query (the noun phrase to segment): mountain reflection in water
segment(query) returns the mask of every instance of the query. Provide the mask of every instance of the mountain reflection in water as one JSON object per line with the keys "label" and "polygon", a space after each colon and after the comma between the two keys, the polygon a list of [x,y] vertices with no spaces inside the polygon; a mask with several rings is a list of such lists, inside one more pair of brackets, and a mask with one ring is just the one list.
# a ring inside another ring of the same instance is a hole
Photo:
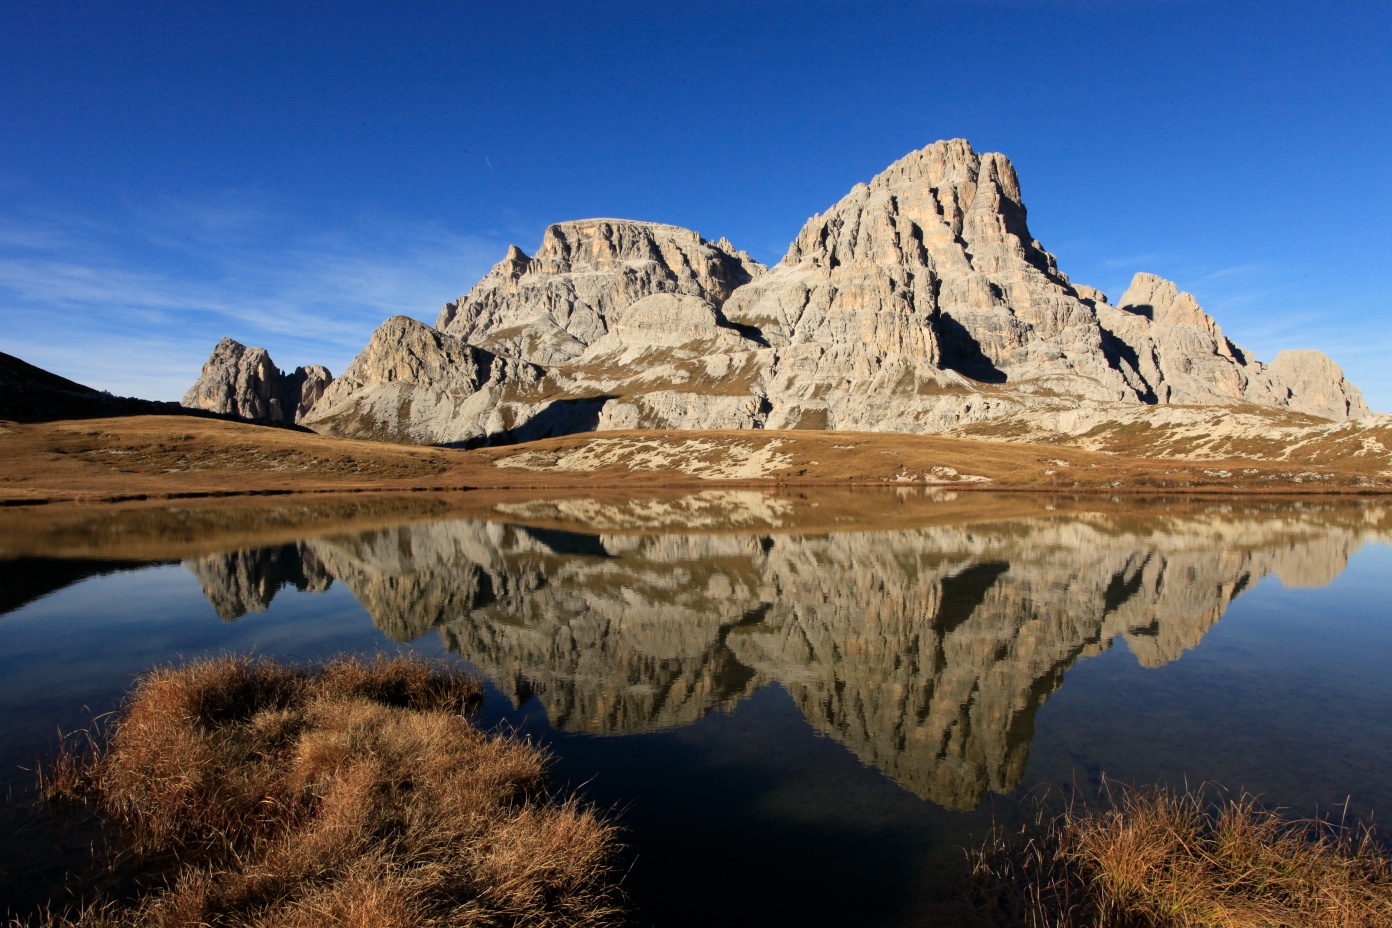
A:
{"label": "mountain reflection in water", "polygon": [[1389,538],[1382,507],[1286,508],[1252,506],[1215,517],[1087,511],[908,529],[800,534],[589,534],[474,519],[417,523],[184,560],[223,619],[266,608],[278,589],[323,590],[336,580],[346,586],[387,636],[405,642],[432,631],[520,703],[538,698],[553,725],[563,730],[615,734],[684,725],[735,703],[771,682],[783,686],[813,726],[918,795],[950,808],[974,808],[987,791],[1010,792],[1024,777],[1036,713],[1077,659],[1106,650],[1120,638],[1147,668],[1168,664],[1199,643],[1237,595],[1269,573],[1288,586],[1320,586],[1336,577],[1363,541]]}

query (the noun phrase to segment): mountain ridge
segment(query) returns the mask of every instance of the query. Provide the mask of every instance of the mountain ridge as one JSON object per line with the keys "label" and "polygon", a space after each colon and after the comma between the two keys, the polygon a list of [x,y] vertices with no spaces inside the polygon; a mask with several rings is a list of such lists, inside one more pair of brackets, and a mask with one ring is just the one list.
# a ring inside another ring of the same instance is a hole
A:
{"label": "mountain ridge", "polygon": [[[616,219],[575,220],[551,225],[531,256],[515,245],[471,290],[444,306],[434,327],[388,320],[352,365],[365,375],[331,385],[293,420],[332,435],[465,447],[608,429],[813,429],[936,433],[1069,405],[1102,424],[1132,406],[1260,406],[1342,422],[1370,414],[1361,394],[1331,359],[1315,351],[1283,352],[1266,365],[1230,341],[1194,298],[1165,279],[1140,272],[1116,306],[1095,288],[1073,283],[1029,229],[1018,176],[1009,159],[954,138],[909,153],[806,222],[779,263],[767,269],[722,238],[714,243],[680,226]],[[467,347],[497,359],[483,379],[448,369]],[[204,393],[236,393],[223,379]]]}

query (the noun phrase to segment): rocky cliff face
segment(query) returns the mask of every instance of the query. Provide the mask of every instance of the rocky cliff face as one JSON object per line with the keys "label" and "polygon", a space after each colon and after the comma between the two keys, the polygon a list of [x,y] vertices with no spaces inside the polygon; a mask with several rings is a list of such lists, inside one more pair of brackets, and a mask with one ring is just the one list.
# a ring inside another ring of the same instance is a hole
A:
{"label": "rocky cliff face", "polygon": [[[723,239],[712,244],[690,229],[601,218],[551,225],[533,257],[515,246],[470,292],[444,307],[433,330],[395,318],[379,329],[352,369],[301,417],[322,432],[442,444],[513,440],[567,432],[623,428],[795,428],[939,432],[1060,406],[1096,411],[1135,406],[1260,404],[1340,421],[1368,414],[1361,396],[1333,362],[1318,352],[1284,352],[1266,366],[1230,342],[1192,297],[1164,279],[1139,273],[1116,307],[1094,288],[1073,284],[1030,232],[1017,172],[1001,153],[978,154],[961,139],[934,143],[899,160],[805,224],[779,264],[767,270]],[[264,419],[276,415],[269,361],[220,347],[188,401]]]}
{"label": "rocky cliff face", "polygon": [[1104,302],[1095,305],[1099,319],[1142,381],[1141,398],[1163,404],[1204,405],[1228,405],[1245,402],[1274,406],[1338,421],[1370,415],[1360,391],[1345,379],[1342,370],[1320,351],[1282,351],[1271,365],[1263,365],[1226,338],[1215,321],[1199,305],[1191,294],[1179,291],[1174,282],[1139,272],[1115,309]]}
{"label": "rocky cliff face", "polygon": [[514,244],[500,263],[468,293],[444,307],[435,326],[441,331],[509,356],[547,365],[573,360],[608,332],[615,316],[633,302],[658,293],[691,297],[718,308],[734,290],[762,272],[763,267],[723,239],[711,244],[694,232],[674,226],[623,220],[596,219],[549,226],[535,255],[530,258]]}
{"label": "rocky cliff face", "polygon": [[1149,274],[1137,273],[1116,308],[1101,302],[1096,307],[1099,319],[1140,379],[1142,398],[1152,402],[1197,405],[1232,404],[1243,400],[1249,383],[1245,354],[1229,342],[1218,326],[1189,293],[1181,293],[1173,282]]}
{"label": "rocky cliff face", "polygon": [[765,382],[772,410],[769,427],[818,423],[834,428],[935,431],[961,420],[988,415],[999,403],[978,388],[1011,381],[1026,393],[1046,389],[1065,390],[1081,399],[1121,400],[1132,395],[1123,376],[1107,362],[1095,313],[1077,297],[1051,256],[1030,236],[1015,170],[1002,154],[977,155],[964,140],[938,143],[902,159],[804,226],[782,261],[766,275],[736,292],[725,308],[730,320],[755,327],[779,350]]}
{"label": "rocky cliff face", "polygon": [[285,401],[287,409],[293,403],[293,414],[295,423],[306,419],[309,413],[327,391],[333,382],[333,376],[327,368],[321,365],[310,365],[303,367],[297,367],[294,372],[285,377]]}
{"label": "rocky cliff face", "polygon": [[190,562],[222,616],[260,607],[286,582],[306,589],[342,581],[390,638],[409,641],[433,631],[520,702],[539,698],[553,724],[568,730],[620,733],[687,724],[775,682],[792,695],[812,725],[918,794],[952,807],[972,808],[986,791],[1009,791],[1023,778],[1036,713],[1075,662],[1123,641],[1144,666],[1161,666],[1197,645],[1237,595],[1270,573],[1289,585],[1321,585],[1334,579],[1363,540],[1388,538],[1373,528],[1387,518],[1352,506],[1347,513],[1255,508],[1214,519],[1092,513],[906,530],[815,535],[584,535],[491,522],[461,521],[417,524]]}
{"label": "rocky cliff face", "polygon": [[336,381],[332,382],[303,421],[317,430],[349,437],[416,443],[460,443],[509,431],[518,421],[533,418],[543,407],[545,373],[535,365],[479,348],[404,316],[395,316],[374,332],[367,346]]}
{"label": "rocky cliff face", "polygon": [[1341,368],[1322,352],[1314,350],[1288,350],[1279,351],[1270,365],[1259,367],[1259,390],[1249,390],[1246,398],[1339,422],[1372,415],[1359,389],[1346,379]]}
{"label": "rocky cliff face", "polygon": [[291,375],[279,371],[264,348],[249,348],[229,338],[220,341],[203,367],[200,377],[181,400],[183,406],[265,422],[293,424],[303,420],[334,379],[327,369],[318,365],[297,368]]}

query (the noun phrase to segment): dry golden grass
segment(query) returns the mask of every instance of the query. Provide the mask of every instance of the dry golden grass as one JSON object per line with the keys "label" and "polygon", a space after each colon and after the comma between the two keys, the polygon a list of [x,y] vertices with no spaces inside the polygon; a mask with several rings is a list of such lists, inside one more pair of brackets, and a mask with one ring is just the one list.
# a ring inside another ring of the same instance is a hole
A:
{"label": "dry golden grass", "polygon": [[[346,439],[276,428],[182,416],[147,416],[24,424],[0,423],[0,505],[69,501],[108,502],[273,493],[401,492],[418,490],[682,487],[724,485],[817,487],[938,483],[968,488],[1162,492],[1335,492],[1384,493],[1392,491],[1392,474],[1379,456],[1358,456],[1352,439],[1298,461],[1148,459],[1115,447],[1108,453],[1053,443],[989,440],[1012,437],[1006,433],[968,437],[815,431],[632,430],[582,434],[468,451]],[[600,466],[575,469],[558,464],[560,457],[626,442],[634,449]],[[768,467],[756,467],[740,477],[721,476],[742,453],[772,451]],[[516,461],[523,454],[543,463],[538,467],[497,466]],[[697,462],[686,452],[694,441],[709,446]],[[641,460],[655,455],[668,463],[654,465]]]}
{"label": "dry golden grass", "polygon": [[620,920],[620,899],[610,861],[616,847],[614,828],[574,801],[552,802],[543,791],[546,756],[528,742],[482,734],[461,714],[479,698],[479,684],[455,671],[417,659],[338,659],[314,671],[248,658],[222,658],[154,671],[141,680],[104,741],[84,756],[67,751],[46,771],[44,785],[49,800],[89,803],[110,824],[116,844],[142,873],[141,889],[124,898],[99,900],[73,915],[50,917],[43,924],[95,928],[220,925],[271,928],[514,925],[606,925]]}
{"label": "dry golden grass", "polygon": [[1392,923],[1392,862],[1369,830],[1324,822],[1290,821],[1247,796],[1209,803],[1202,794],[1157,790],[1123,792],[1111,806],[1102,810],[1073,810],[1015,834],[995,833],[975,856],[971,885],[978,916],[983,923],[1048,928],[1385,928]]}

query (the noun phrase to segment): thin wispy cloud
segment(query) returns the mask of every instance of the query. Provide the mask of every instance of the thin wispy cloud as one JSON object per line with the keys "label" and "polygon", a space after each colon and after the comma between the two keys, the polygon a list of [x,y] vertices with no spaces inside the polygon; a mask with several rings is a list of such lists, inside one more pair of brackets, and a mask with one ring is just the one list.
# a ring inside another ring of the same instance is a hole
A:
{"label": "thin wispy cloud", "polygon": [[1270,266],[1262,263],[1247,263],[1221,268],[1206,273],[1197,278],[1197,284],[1204,284],[1239,277],[1245,277],[1270,271]]}
{"label": "thin wispy cloud", "polygon": [[[442,304],[470,287],[503,254],[503,245],[491,238],[459,235],[435,226],[362,222],[350,228],[302,232],[267,205],[219,197],[206,203],[168,201],[135,209],[114,221],[98,222],[85,215],[0,217],[0,318],[5,321],[4,349],[42,366],[62,364],[61,374],[121,393],[172,399],[181,394],[218,338],[228,335],[246,343],[267,347],[281,366],[321,362],[340,372],[378,324],[393,314],[407,314],[432,323]],[[113,357],[112,345],[121,344],[121,358]]]}
{"label": "thin wispy cloud", "polygon": [[1149,253],[1120,256],[1106,259],[1101,262],[1104,267],[1115,269],[1123,269],[1131,273],[1146,271],[1147,267],[1171,260],[1172,256],[1162,252],[1149,252]]}

